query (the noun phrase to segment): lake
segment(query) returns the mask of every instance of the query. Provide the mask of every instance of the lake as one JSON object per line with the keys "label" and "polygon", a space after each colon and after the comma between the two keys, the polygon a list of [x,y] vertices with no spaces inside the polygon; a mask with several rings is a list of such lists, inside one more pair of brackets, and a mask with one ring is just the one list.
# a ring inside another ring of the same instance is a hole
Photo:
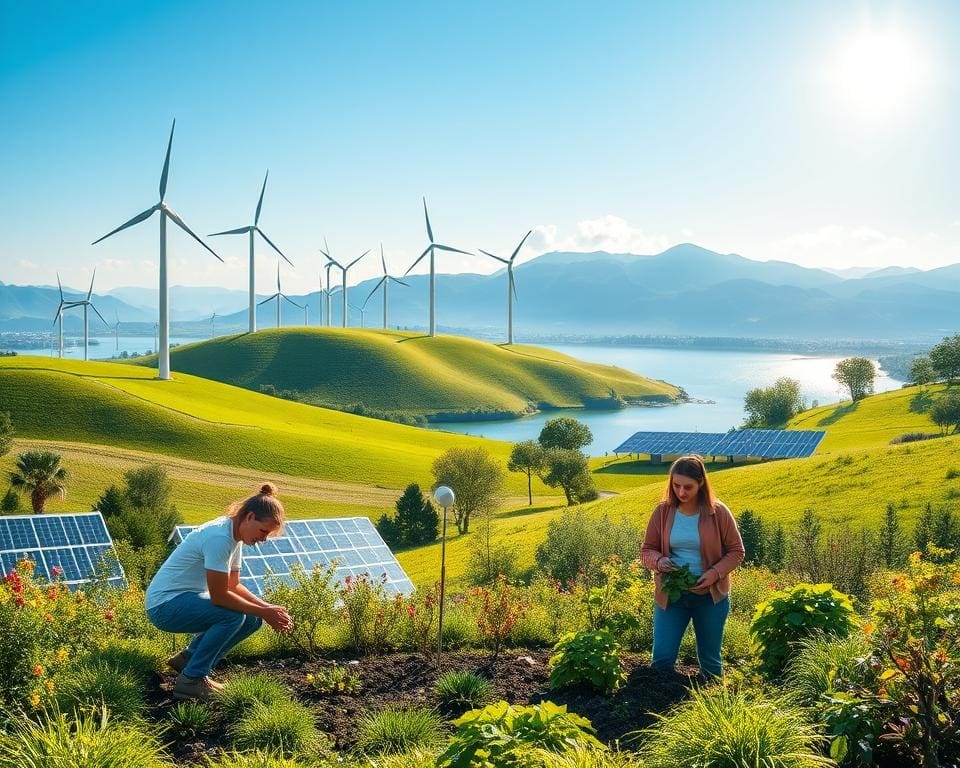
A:
{"label": "lake", "polygon": [[[780,376],[799,380],[801,393],[809,405],[816,401],[821,405],[838,402],[849,396],[831,377],[835,364],[845,356],[807,356],[785,353],[643,348],[562,344],[544,346],[586,361],[614,365],[654,379],[661,379],[684,388],[691,398],[702,401],[662,407],[633,407],[615,411],[591,411],[580,409],[545,412],[521,419],[502,421],[441,423],[430,428],[512,442],[536,438],[546,421],[559,415],[568,415],[588,424],[595,439],[585,450],[592,455],[605,455],[638,430],[721,432],[742,425],[744,418],[743,403],[746,392],[755,387],[772,385]],[[875,383],[875,392],[899,389],[903,383],[881,372]]]}

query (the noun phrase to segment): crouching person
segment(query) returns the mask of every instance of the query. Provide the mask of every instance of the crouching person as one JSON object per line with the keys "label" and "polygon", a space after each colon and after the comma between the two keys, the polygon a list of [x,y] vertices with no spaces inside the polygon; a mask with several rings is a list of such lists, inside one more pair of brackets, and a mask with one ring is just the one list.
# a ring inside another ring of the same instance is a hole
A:
{"label": "crouching person", "polygon": [[184,699],[194,698],[205,699],[224,686],[210,679],[210,671],[228,651],[254,632],[265,622],[278,632],[288,632],[292,627],[292,620],[285,607],[265,602],[244,587],[239,580],[243,544],[254,545],[281,533],[285,518],[284,508],[276,496],[276,488],[267,482],[258,493],[231,505],[227,513],[193,530],[165,561],[152,579],[146,591],[145,605],[148,618],[158,628],[166,632],[195,634],[187,648],[168,660],[168,665],[179,673],[173,690],[173,698]]}

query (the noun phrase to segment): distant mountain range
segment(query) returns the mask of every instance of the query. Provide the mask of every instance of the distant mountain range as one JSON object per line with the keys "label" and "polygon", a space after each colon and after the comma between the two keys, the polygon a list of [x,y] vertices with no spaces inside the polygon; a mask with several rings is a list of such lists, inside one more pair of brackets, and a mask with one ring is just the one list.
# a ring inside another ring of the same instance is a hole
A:
{"label": "distant mountain range", "polygon": [[[515,268],[518,297],[514,305],[514,326],[517,339],[545,334],[594,335],[643,334],[770,337],[813,339],[846,338],[934,341],[960,330],[960,264],[925,271],[901,267],[831,271],[775,261],[758,262],[733,254],[719,254],[692,244],[681,244],[656,255],[550,252]],[[506,275],[502,270],[494,275],[440,274],[437,278],[437,314],[439,328],[493,335],[506,329]],[[210,331],[210,316],[216,311],[218,333],[246,328],[246,293],[238,290],[176,287],[171,289],[171,313],[175,333],[201,335]],[[59,298],[56,287],[0,285],[0,330],[49,330]],[[125,323],[152,325],[156,318],[156,290],[120,287],[93,300],[109,323],[117,316]],[[389,322],[393,327],[422,328],[428,320],[428,277],[420,275],[405,277],[410,287],[390,286]],[[367,327],[383,324],[380,293],[368,300],[364,319]],[[377,280],[371,279],[349,288],[349,304],[362,306]],[[290,297],[309,306],[311,324],[316,324],[320,297],[316,291]],[[258,326],[274,326],[277,320],[273,303],[258,309]],[[287,305],[283,309],[284,325],[303,324],[303,312]],[[79,312],[74,310],[66,322],[69,333],[80,328]],[[350,325],[360,325],[360,312],[350,309]],[[333,314],[335,325],[340,315],[340,302],[335,296]],[[95,333],[104,330],[98,321],[92,324]]]}

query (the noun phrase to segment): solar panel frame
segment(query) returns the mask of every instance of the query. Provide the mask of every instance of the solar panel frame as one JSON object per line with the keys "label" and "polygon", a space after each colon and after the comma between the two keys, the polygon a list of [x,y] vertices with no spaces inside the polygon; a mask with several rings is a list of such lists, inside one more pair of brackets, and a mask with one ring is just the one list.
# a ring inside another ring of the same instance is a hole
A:
{"label": "solar panel frame", "polygon": [[649,432],[637,432],[615,449],[613,453],[638,453],[654,455],[677,455],[694,453],[702,455],[727,456],[745,456],[755,458],[803,458],[813,454],[826,434],[826,431],[802,430],[743,429],[726,433]]}
{"label": "solar panel frame", "polygon": [[[33,577],[46,582],[58,581],[73,589],[96,580],[100,576],[99,569],[106,570],[106,582],[109,586],[122,588],[126,586],[125,574],[116,556],[112,541],[100,511],[73,514],[17,515],[0,518],[0,561],[5,575],[26,557],[35,563]],[[62,575],[55,576],[53,568],[62,568]]]}
{"label": "solar panel frame", "polygon": [[724,433],[674,432],[663,432],[641,431],[635,433],[614,450],[614,453],[638,453],[654,455],[677,455],[694,453],[701,454],[711,454],[710,448],[722,437]]}
{"label": "solar panel frame", "polygon": [[[291,520],[284,525],[284,536],[274,537],[254,546],[244,546],[240,578],[242,584],[256,594],[263,595],[267,573],[289,584],[293,583],[290,573],[294,560],[308,571],[316,565],[325,567],[337,560],[335,577],[342,586],[347,577],[356,578],[366,574],[375,579],[387,576],[384,586],[388,593],[410,595],[416,589],[368,517]],[[169,541],[179,545],[196,526],[175,526]]]}

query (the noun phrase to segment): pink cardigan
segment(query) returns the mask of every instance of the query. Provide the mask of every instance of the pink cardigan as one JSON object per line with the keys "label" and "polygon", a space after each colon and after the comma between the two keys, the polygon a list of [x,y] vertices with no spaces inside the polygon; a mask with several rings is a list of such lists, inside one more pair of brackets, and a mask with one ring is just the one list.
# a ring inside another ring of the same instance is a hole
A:
{"label": "pink cardigan", "polygon": [[[701,507],[698,527],[699,531],[702,563],[704,572],[712,567],[719,575],[717,582],[707,589],[690,590],[696,594],[705,594],[708,590],[716,604],[731,592],[729,573],[739,565],[745,554],[743,543],[733,515],[727,507],[718,500],[713,508]],[[642,564],[655,573],[655,602],[664,610],[668,604],[667,595],[660,590],[661,575],[657,570],[657,562],[662,556],[670,557],[670,534],[677,509],[668,502],[662,502],[655,509],[649,520],[642,546]]]}

